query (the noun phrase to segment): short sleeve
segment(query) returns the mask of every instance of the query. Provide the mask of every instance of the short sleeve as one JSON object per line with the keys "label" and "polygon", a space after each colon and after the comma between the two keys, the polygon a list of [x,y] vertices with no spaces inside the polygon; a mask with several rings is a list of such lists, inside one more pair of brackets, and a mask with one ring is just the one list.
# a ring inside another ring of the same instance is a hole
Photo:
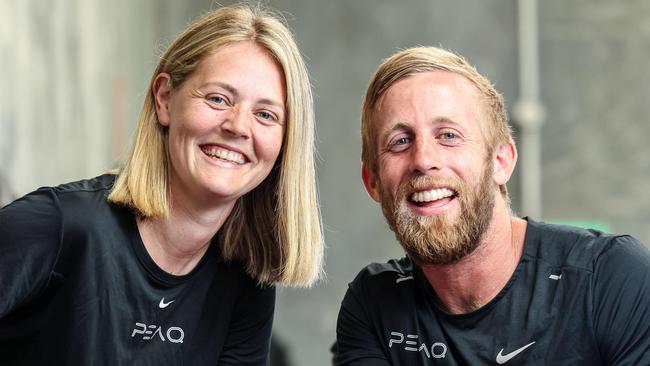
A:
{"label": "short sleeve", "polygon": [[25,196],[0,209],[0,319],[11,313],[14,309],[35,298],[46,287],[60,248],[61,238],[61,215],[56,195],[48,188],[43,188]]}
{"label": "short sleeve", "polygon": [[254,284],[251,279],[250,287],[246,288],[236,303],[221,356],[217,365],[221,366],[232,365],[245,365],[266,366],[269,360],[270,344],[275,302],[275,286],[262,286]]}
{"label": "short sleeve", "polygon": [[362,297],[359,297],[353,282],[348,289],[342,302],[338,317],[337,326],[337,341],[334,350],[334,363],[338,366],[388,366],[389,364],[380,345],[376,336],[373,332],[367,313],[362,304]]}
{"label": "short sleeve", "polygon": [[593,286],[594,320],[594,327],[602,357],[607,365],[645,365],[650,364],[650,252],[639,242],[630,236],[616,237],[607,249],[598,257],[595,269]]}

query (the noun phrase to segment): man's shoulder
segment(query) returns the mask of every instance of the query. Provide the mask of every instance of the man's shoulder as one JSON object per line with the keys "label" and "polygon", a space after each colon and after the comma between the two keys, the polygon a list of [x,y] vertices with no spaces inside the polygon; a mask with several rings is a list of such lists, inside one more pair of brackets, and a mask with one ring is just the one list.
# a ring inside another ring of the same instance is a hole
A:
{"label": "man's shoulder", "polygon": [[540,222],[528,221],[532,228],[531,233],[535,242],[527,253],[549,262],[558,262],[554,264],[564,264],[593,271],[597,261],[602,257],[614,252],[647,252],[645,246],[632,236],[607,233],[594,229]]}
{"label": "man's shoulder", "polygon": [[415,265],[409,257],[405,257],[397,259],[392,259],[383,263],[372,263],[363,268],[356,277],[350,284],[350,288],[367,291],[371,291],[375,289],[383,291],[387,289],[403,282],[413,281],[415,269]]}

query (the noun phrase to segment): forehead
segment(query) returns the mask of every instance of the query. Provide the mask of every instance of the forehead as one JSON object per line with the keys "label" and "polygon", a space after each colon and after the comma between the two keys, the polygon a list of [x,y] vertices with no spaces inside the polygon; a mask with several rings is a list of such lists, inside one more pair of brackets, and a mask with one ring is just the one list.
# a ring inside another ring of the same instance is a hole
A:
{"label": "forehead", "polygon": [[470,80],[461,75],[446,71],[432,71],[409,76],[391,85],[377,101],[375,108],[374,128],[381,134],[382,131],[396,124],[409,125],[421,122],[433,122],[441,120],[452,121],[469,129],[478,129],[483,133],[484,126],[483,109],[484,102],[478,89]]}
{"label": "forehead", "polygon": [[284,96],[286,88],[284,70],[270,52],[258,43],[251,41],[238,41],[221,46],[211,52],[206,53],[200,60],[195,70],[188,78],[193,79],[216,79],[231,80],[236,83],[248,86],[257,85],[259,90],[271,89],[267,92],[279,92]]}

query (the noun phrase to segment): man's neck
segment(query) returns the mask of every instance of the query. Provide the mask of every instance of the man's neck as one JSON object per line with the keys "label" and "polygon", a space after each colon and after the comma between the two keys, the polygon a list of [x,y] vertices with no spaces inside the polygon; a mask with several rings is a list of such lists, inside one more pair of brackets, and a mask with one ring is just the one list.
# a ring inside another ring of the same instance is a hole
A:
{"label": "man's neck", "polygon": [[460,314],[472,312],[482,307],[491,301],[505,286],[514,272],[522,255],[527,221],[510,216],[509,210],[494,210],[501,214],[495,214],[478,247],[469,255],[457,262],[447,265],[422,265],[423,272],[436,293],[440,307],[453,314]]}

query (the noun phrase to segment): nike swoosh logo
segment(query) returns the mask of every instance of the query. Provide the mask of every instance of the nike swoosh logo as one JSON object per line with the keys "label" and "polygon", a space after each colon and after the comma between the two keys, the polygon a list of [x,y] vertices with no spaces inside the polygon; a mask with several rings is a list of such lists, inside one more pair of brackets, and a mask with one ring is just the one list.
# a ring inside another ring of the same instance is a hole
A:
{"label": "nike swoosh logo", "polygon": [[400,283],[400,282],[408,280],[412,280],[414,279],[413,276],[406,276],[398,275],[398,278],[396,279],[396,283]]}
{"label": "nike swoosh logo", "polygon": [[175,301],[176,300],[172,300],[166,303],[164,301],[164,297],[163,297],[160,302],[159,304],[159,308],[165,308]]}
{"label": "nike swoosh logo", "polygon": [[504,349],[502,348],[496,358],[496,362],[499,364],[503,364],[507,362],[511,359],[519,354],[532,345],[537,342],[532,342],[516,350],[505,355],[502,354],[502,353]]}

